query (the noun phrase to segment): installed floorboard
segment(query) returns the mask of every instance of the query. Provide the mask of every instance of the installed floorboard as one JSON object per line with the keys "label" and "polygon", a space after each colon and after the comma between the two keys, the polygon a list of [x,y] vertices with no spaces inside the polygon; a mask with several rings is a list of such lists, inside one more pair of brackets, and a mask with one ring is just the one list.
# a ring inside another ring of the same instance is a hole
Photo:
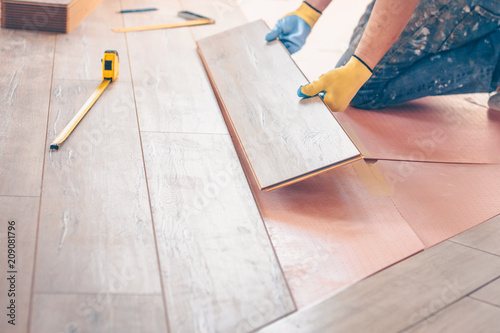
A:
{"label": "installed floorboard", "polygon": [[[475,299],[483,301],[496,306],[500,308],[500,277],[495,280],[480,289],[469,296]],[[498,241],[498,237],[496,240]],[[491,237],[494,238],[496,237]]]}
{"label": "installed floorboard", "polygon": [[[34,292],[94,293],[101,292],[143,293],[160,293],[160,280],[141,150],[135,111],[132,107],[116,109],[110,107],[113,101],[124,96],[132,96],[131,83],[116,81],[110,85],[76,129],[58,150],[47,154],[45,163]],[[98,85],[99,81],[54,81],[51,104],[48,143],[57,135]]]}
{"label": "installed floorboard", "polygon": [[301,101],[296,95],[296,88],[308,82],[288,54],[282,44],[275,42],[266,44],[263,37],[270,30],[262,20],[254,22],[198,41],[199,50],[219,100],[220,105],[227,118],[227,125],[234,128],[236,134],[261,189],[272,189],[292,183],[352,160],[359,158],[359,152],[332,115],[318,97]]}
{"label": "installed floorboard", "polygon": [[[2,281],[0,284],[0,298],[3,310],[2,317],[0,321],[0,331],[4,333],[22,333],[27,332],[33,268],[39,201],[39,197],[4,197],[0,196],[0,212],[1,216],[0,231],[0,243],[3,253],[3,257],[0,266],[2,270]],[[15,236],[15,245],[13,249],[15,252],[14,262],[8,262],[8,221],[14,221],[14,230],[10,230],[10,236]],[[15,300],[15,325],[8,324],[8,320],[14,319],[5,315],[11,312],[5,308],[10,304],[11,299]],[[5,280],[12,275],[16,275],[14,280]],[[14,288],[11,287],[11,282],[14,282]],[[6,273],[9,271],[15,271],[16,273]],[[14,293],[9,296],[7,291],[10,289],[9,293]],[[9,267],[11,263],[15,267]]]}
{"label": "installed floorboard", "polygon": [[488,252],[493,254],[500,255],[500,215],[497,216],[489,220],[484,222],[477,226],[472,229],[462,233],[450,239],[455,242]]}
{"label": "installed floorboard", "polygon": [[222,1],[218,0],[206,0],[202,1],[198,0],[180,0],[181,5],[183,10],[188,10],[215,20],[217,22],[213,25],[208,25],[190,28],[195,39],[196,40],[236,27],[247,22],[246,18],[240,8],[238,0],[226,0]]}
{"label": "installed floorboard", "polygon": [[[121,14],[115,13],[121,9],[119,1],[106,0],[100,3],[92,13],[70,34],[58,35],[56,45],[56,61],[57,65],[54,69],[54,79],[64,79],[93,80],[102,79],[102,67],[101,60],[105,50],[116,50],[119,54],[119,73],[118,80],[122,82],[126,81],[130,81],[130,75],[129,62],[127,54],[127,47],[124,35],[115,33],[110,29],[123,26]],[[119,101],[115,101],[113,105],[118,107]]]}
{"label": "installed floorboard", "polygon": [[0,29],[0,106],[0,195],[40,196],[45,139],[49,102],[55,39],[55,35],[21,31]]}
{"label": "installed floorboard", "polygon": [[[188,28],[179,28],[139,32],[131,32],[126,34],[129,47],[135,94],[141,131],[203,133],[212,133],[227,134],[226,128],[211,87],[200,59],[196,51],[196,45]],[[128,15],[122,15],[126,26],[136,26],[165,23],[184,20],[175,16],[180,9],[178,0],[164,1],[157,0],[148,2],[150,6],[158,7],[158,11]],[[135,7],[135,1],[123,1],[123,8],[131,8]],[[153,47],[155,52],[150,52]],[[114,33],[118,36],[123,34]]]}
{"label": "installed floorboard", "polygon": [[96,294],[79,295],[65,294],[39,294],[34,296],[33,303],[34,310],[30,333],[47,332],[93,332],[106,333],[117,332],[138,333],[149,332],[153,333],[167,332],[165,316],[161,295],[115,295],[107,293],[100,293]]}
{"label": "installed floorboard", "polygon": [[500,257],[447,241],[418,254],[350,287],[346,290],[321,303],[293,314],[282,320],[265,328],[260,332],[398,332],[426,318],[431,314],[441,309],[495,278],[500,270]]}
{"label": "installed floorboard", "polygon": [[465,298],[461,300],[408,330],[403,331],[406,333],[419,333],[428,332],[451,333],[461,332],[488,333],[498,332],[500,325],[500,308],[475,300],[469,298]]}
{"label": "installed floorboard", "polygon": [[392,198],[399,211],[427,248],[469,229],[483,222],[500,213],[500,165],[479,165],[384,161],[379,160],[377,165],[393,189]]}
{"label": "installed floorboard", "polygon": [[172,332],[246,332],[266,324],[292,312],[295,308],[280,267],[232,146],[230,136],[150,133],[144,132],[143,137],[146,165],[160,258],[169,320]]}
{"label": "installed floorboard", "polygon": [[487,94],[471,95],[435,96],[421,99],[381,110],[365,110],[350,108],[343,113],[334,114],[340,123],[351,128],[353,133],[358,137],[365,147],[360,150],[364,156],[382,159],[459,163],[500,163],[499,145],[500,139],[500,116],[486,107]]}

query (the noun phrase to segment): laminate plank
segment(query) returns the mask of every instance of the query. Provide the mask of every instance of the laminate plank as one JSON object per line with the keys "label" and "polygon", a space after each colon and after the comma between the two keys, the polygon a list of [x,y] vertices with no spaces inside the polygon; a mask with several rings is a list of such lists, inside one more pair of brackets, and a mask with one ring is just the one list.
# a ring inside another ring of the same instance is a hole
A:
{"label": "laminate plank", "polygon": [[167,332],[165,316],[161,295],[116,295],[105,293],[83,295],[67,294],[38,294],[33,297],[33,315],[30,333],[43,332],[97,332],[101,333],[122,332],[138,333],[147,332]]}
{"label": "laminate plank", "polygon": [[379,160],[376,164],[393,189],[392,199],[403,217],[418,236],[427,248],[467,230],[483,222],[500,213],[500,165],[480,165],[385,161]]}
{"label": "laminate plank", "polygon": [[293,311],[295,307],[270,241],[228,136],[215,135],[171,134],[145,132],[142,137],[154,220],[170,327],[173,332],[246,332],[273,321]]}
{"label": "laminate plank", "polygon": [[[126,37],[128,41],[135,95],[141,131],[227,134],[227,129],[222,118],[214,95],[200,59],[196,51],[196,45],[190,32],[189,28],[181,28],[127,33]],[[159,11],[143,13],[136,15],[124,15],[125,26],[137,26],[178,21],[183,19],[174,16],[181,9],[177,0],[164,1],[156,0],[148,2],[149,5],[156,7]],[[123,2],[123,8],[132,8],[136,6],[134,1],[128,0]],[[154,53],[150,50],[154,45]],[[169,17],[164,13],[170,13]]]}
{"label": "laminate plank", "polygon": [[493,306],[469,298],[465,298],[461,300],[408,330],[403,331],[407,333],[438,332],[443,333],[467,332],[482,333],[489,333],[498,332],[500,324],[500,308]]}
{"label": "laminate plank", "polygon": [[[500,278],[497,279],[486,285],[477,291],[470,295],[470,297],[483,301],[496,306],[500,307]],[[496,240],[498,243],[498,238],[491,236],[491,238]]]}
{"label": "laminate plank", "polygon": [[498,215],[478,225],[471,229],[456,236],[451,239],[452,241],[478,249],[488,252],[493,254],[500,255],[500,242],[498,241],[500,238],[500,215]]}
{"label": "laminate plank", "polygon": [[0,29],[0,56],[1,60],[0,73],[0,180],[0,195],[36,196],[40,195],[46,129],[48,113],[55,39],[54,35],[21,31]]}
{"label": "laminate plank", "polygon": [[102,67],[101,60],[105,50],[116,50],[119,54],[119,81],[131,81],[130,75],[129,60],[127,54],[127,47],[124,35],[115,33],[110,29],[123,26],[121,15],[115,13],[121,9],[119,1],[106,0],[100,3],[96,8],[71,34],[59,35],[57,37],[54,74],[54,79],[102,80]]}
{"label": "laminate plank", "polygon": [[254,174],[261,189],[271,189],[298,181],[329,168],[360,158],[359,152],[319,97],[301,100],[296,96],[296,88],[308,82],[288,54],[283,45],[277,42],[266,44],[263,37],[270,30],[262,20],[248,24],[198,41],[199,50],[219,99],[219,103],[227,117],[227,125],[233,127]]}
{"label": "laminate plank", "polygon": [[295,313],[279,321],[264,328],[261,332],[398,332],[422,320],[473,291],[497,276],[500,269],[500,257],[446,241],[382,271],[352,286],[323,302]]}
{"label": "laminate plank", "polygon": [[[0,197],[0,210],[1,214],[0,233],[0,247],[3,253],[0,267],[2,268],[2,283],[0,283],[0,297],[3,313],[2,319],[0,322],[0,331],[4,333],[22,333],[27,332],[30,299],[37,226],[39,202],[39,197]],[[14,248],[15,262],[8,262],[8,253],[9,235],[15,237],[10,239],[15,239]],[[9,306],[12,299],[14,300],[15,318],[7,316],[11,310],[5,308]],[[8,233],[9,221],[14,221],[13,230]],[[11,275],[15,275],[13,280],[7,280]],[[8,321],[13,320],[14,325],[8,323]],[[16,273],[8,273],[8,271],[15,271]],[[13,289],[11,285],[12,281],[14,285]],[[15,265],[12,267],[8,266],[11,264]]]}
{"label": "laminate plank", "polygon": [[364,156],[379,159],[457,163],[500,163],[500,155],[498,151],[498,144],[500,140],[500,116],[491,110],[487,111],[486,102],[489,94],[474,94],[470,95],[435,96],[424,98],[381,110],[365,110],[350,108],[342,113],[334,114],[343,126],[349,126],[366,148],[361,150]]}
{"label": "laminate plank", "polygon": [[226,0],[222,1],[218,0],[207,0],[203,1],[195,0],[180,0],[183,10],[191,11],[209,18],[213,19],[217,22],[212,25],[208,25],[190,28],[195,39],[196,40],[216,34],[238,26],[247,22],[246,18],[241,10],[239,5],[240,1],[236,0]]}
{"label": "laminate plank", "polygon": [[[113,101],[126,97],[132,101],[132,88],[130,83],[117,81],[111,84],[75,130],[58,150],[47,154],[45,162],[34,292],[90,293],[105,292],[136,293],[160,293],[160,280],[144,169],[135,110],[132,103],[126,103],[120,108],[112,108]],[[55,80],[52,96],[47,147],[99,84],[99,81]]]}

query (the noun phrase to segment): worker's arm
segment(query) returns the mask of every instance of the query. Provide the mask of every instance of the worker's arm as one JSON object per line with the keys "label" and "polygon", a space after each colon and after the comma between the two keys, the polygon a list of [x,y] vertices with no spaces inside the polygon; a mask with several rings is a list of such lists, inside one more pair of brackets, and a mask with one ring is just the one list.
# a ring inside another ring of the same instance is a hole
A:
{"label": "worker's arm", "polygon": [[273,30],[266,35],[266,41],[270,42],[276,39],[280,40],[291,54],[296,52],[301,49],[310,33],[312,28],[321,15],[323,10],[327,7],[331,0],[309,0],[303,2],[297,10],[288,14],[277,22]]}
{"label": "worker's arm", "polygon": [[394,43],[402,32],[409,20],[419,0],[377,0],[374,5],[373,9],[365,30],[353,56],[345,66],[334,69],[323,75],[316,81],[311,84],[300,87],[298,93],[299,97],[312,97],[324,91],[324,101],[332,111],[343,111],[365,82],[370,78],[373,69]]}
{"label": "worker's arm", "polygon": [[308,0],[307,2],[315,8],[320,11],[323,12],[331,2],[333,0]]}

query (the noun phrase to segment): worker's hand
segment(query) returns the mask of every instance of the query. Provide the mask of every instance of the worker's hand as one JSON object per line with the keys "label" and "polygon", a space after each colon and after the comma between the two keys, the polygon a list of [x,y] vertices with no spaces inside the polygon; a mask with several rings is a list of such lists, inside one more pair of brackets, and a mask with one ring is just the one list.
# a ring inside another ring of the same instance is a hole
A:
{"label": "worker's hand", "polygon": [[297,92],[299,97],[307,98],[324,93],[323,100],[332,112],[343,112],[350,102],[365,82],[369,79],[372,74],[372,70],[357,57],[353,55],[346,65],[332,70],[320,76],[318,80],[308,85],[301,86]]}
{"label": "worker's hand", "polygon": [[312,6],[305,2],[304,1],[297,10],[288,14],[277,22],[274,28],[267,34],[265,38],[267,42],[273,41],[277,38],[282,42],[289,52],[291,54],[292,54],[300,50],[305,43],[306,39],[311,31],[312,28],[321,15],[321,12],[316,10]]}

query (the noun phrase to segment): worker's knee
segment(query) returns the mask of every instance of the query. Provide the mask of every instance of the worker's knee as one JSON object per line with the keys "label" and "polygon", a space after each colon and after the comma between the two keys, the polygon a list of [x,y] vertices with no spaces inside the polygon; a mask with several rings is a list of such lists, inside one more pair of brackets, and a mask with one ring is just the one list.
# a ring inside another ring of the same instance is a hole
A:
{"label": "worker's knee", "polygon": [[362,109],[380,109],[397,103],[395,96],[392,98],[386,94],[386,92],[382,90],[377,90],[377,91],[366,89],[361,89],[355,96],[352,100],[350,104],[351,106]]}

